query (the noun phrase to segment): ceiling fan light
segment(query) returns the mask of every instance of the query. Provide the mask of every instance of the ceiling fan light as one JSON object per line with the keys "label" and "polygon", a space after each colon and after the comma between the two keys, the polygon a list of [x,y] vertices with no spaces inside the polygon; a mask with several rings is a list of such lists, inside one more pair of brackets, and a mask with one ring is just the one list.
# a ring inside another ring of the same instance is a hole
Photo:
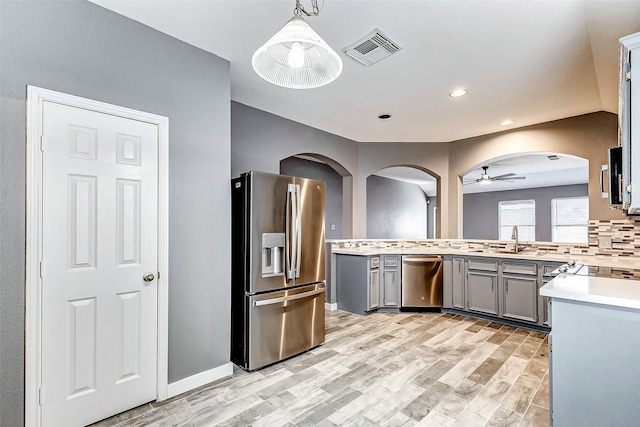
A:
{"label": "ceiling fan light", "polygon": [[282,87],[296,89],[309,89],[323,86],[332,82],[341,74],[343,66],[341,58],[309,25],[301,16],[295,16],[286,23],[284,27],[255,52],[252,58],[252,65],[256,73],[265,80],[271,83]]}

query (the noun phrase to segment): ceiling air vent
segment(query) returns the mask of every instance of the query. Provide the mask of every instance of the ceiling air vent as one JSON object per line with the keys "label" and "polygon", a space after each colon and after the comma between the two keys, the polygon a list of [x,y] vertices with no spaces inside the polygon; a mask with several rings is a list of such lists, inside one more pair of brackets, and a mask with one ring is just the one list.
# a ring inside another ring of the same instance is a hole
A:
{"label": "ceiling air vent", "polygon": [[341,50],[355,60],[366,66],[369,66],[397,52],[402,49],[398,44],[393,41],[381,31],[376,28],[365,37],[350,45]]}

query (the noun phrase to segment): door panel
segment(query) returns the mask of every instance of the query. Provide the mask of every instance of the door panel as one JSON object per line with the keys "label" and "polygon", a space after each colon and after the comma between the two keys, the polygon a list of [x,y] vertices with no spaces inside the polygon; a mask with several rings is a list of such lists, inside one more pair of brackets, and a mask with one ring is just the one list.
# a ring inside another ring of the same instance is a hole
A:
{"label": "door panel", "polygon": [[324,256],[325,234],[325,183],[322,181],[300,178],[296,178],[296,184],[300,186],[301,210],[301,257],[299,269],[299,277],[296,278],[296,284],[302,284],[319,282],[325,280],[325,265]]}
{"label": "door panel", "polygon": [[158,191],[158,130],[156,125],[45,101],[43,109],[42,254],[42,426],[86,425],[155,399],[157,371],[157,290],[155,280],[146,283],[142,278],[146,272],[157,274]]}
{"label": "door panel", "polygon": [[468,272],[467,281],[467,294],[468,300],[467,302],[469,310],[481,312],[496,315],[498,314],[496,293],[497,285],[497,274],[489,274],[472,272]]}
{"label": "door panel", "polygon": [[271,250],[271,246],[280,242],[268,243],[266,234],[286,233],[285,229],[288,185],[293,183],[292,177],[253,171],[250,175],[248,202],[247,206],[249,218],[249,231],[247,244],[249,248],[250,280],[247,282],[245,292],[254,293],[274,290],[295,285],[294,280],[287,280],[286,273],[286,256],[285,249],[279,259],[282,264],[278,270],[283,273],[274,275],[271,268],[267,273],[263,272],[263,251]]}

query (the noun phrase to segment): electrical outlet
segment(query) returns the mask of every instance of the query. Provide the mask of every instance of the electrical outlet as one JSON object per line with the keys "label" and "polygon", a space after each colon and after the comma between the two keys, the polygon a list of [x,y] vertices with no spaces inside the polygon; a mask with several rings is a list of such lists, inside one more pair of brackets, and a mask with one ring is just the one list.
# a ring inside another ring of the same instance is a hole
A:
{"label": "electrical outlet", "polygon": [[604,249],[611,249],[612,247],[612,238],[610,237],[598,237],[598,244],[599,248]]}
{"label": "electrical outlet", "polygon": [[335,230],[336,229],[336,225],[334,224],[330,224],[330,228],[331,230]]}

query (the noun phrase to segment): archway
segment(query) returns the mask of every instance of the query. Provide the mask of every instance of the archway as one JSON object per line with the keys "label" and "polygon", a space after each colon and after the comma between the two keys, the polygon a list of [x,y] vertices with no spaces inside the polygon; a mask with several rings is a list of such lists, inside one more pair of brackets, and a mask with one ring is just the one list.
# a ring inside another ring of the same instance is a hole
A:
{"label": "archway", "polygon": [[320,180],[326,182],[326,194],[325,233],[326,239],[335,239],[350,238],[352,234],[352,194],[353,180],[350,172],[339,163],[332,159],[316,153],[300,153],[281,160],[280,165],[280,173],[295,176]]}
{"label": "archway", "polygon": [[525,229],[529,231],[529,235],[522,240],[576,243],[587,241],[587,227],[589,216],[589,161],[584,158],[566,154],[547,152],[526,152],[497,157],[483,161],[466,170],[459,178],[462,182],[463,194],[462,210],[463,224],[463,239],[507,240],[511,234],[510,228],[514,225],[509,223],[515,219],[505,219],[517,214],[520,221],[527,224]]}
{"label": "archway", "polygon": [[427,169],[414,165],[403,165],[390,166],[373,173],[366,178],[366,208],[367,238],[378,239],[419,239],[434,238],[438,235],[439,213],[437,208],[439,204],[439,177]]}

